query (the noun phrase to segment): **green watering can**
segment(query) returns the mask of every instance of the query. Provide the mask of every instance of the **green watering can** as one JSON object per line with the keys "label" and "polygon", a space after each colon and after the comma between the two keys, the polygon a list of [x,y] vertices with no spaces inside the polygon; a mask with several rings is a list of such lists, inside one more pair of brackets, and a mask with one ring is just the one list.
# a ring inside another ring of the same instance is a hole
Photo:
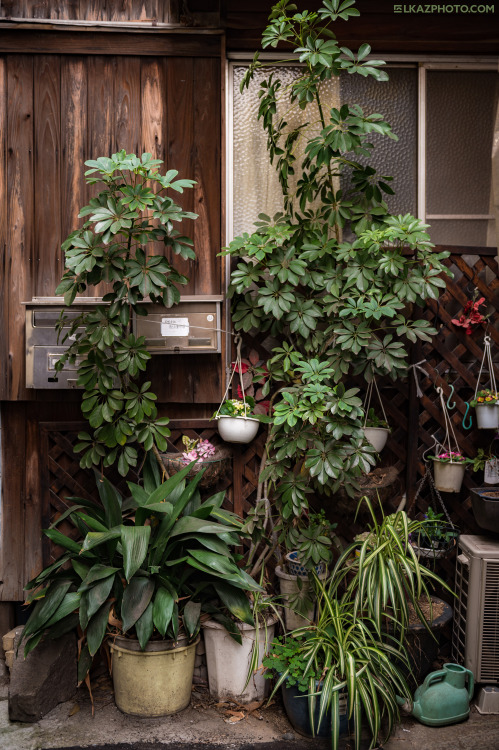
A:
{"label": "green watering can", "polygon": [[421,686],[417,688],[412,705],[408,706],[404,699],[396,698],[399,704],[410,711],[415,718],[425,725],[434,726],[442,726],[456,723],[467,719],[470,711],[469,703],[473,695],[474,687],[474,677],[471,671],[457,664],[445,664],[442,669],[428,675]]}

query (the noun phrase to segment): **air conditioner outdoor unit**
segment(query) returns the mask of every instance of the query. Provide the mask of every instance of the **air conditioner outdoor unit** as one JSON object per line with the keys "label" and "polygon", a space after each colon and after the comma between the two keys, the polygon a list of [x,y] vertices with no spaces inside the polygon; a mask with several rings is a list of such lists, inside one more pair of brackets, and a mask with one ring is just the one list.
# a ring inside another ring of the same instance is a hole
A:
{"label": "air conditioner outdoor unit", "polygon": [[456,568],[456,589],[457,599],[454,603],[454,616],[452,646],[452,657],[454,662],[462,664],[473,672],[476,683],[499,684],[499,541],[485,536],[464,535],[459,538]]}

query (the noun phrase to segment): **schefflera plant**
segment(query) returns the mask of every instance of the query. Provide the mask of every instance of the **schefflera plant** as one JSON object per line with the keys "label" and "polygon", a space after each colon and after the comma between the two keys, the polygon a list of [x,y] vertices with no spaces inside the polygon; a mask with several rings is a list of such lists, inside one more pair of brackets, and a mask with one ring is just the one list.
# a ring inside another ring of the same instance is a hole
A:
{"label": "schefflera plant", "polygon": [[[327,109],[321,93],[321,82],[344,73],[387,80],[383,61],[369,59],[370,47],[364,43],[356,53],[338,44],[330,26],[337,20],[359,15],[352,0],[325,0],[319,11],[298,13],[295,6],[284,0],[273,6],[269,24],[263,35],[262,48],[276,47],[282,41],[295,48],[290,60],[303,66],[294,82],[285,85],[275,71],[260,84],[259,117],[266,132],[269,158],[277,170],[284,197],[284,212],[271,217],[261,213],[255,232],[236,237],[225,251],[234,260],[229,291],[235,328],[272,341],[271,356],[254,378],[267,377],[261,396],[270,396],[272,423],[267,440],[266,463],[259,480],[272,483],[284,539],[287,527],[307,518],[309,492],[334,493],[342,486],[351,497],[358,488],[358,477],[373,465],[375,451],[364,438],[362,402],[357,388],[351,386],[352,376],[404,378],[408,371],[408,341],[429,340],[434,331],[426,320],[411,318],[412,303],[422,305],[426,298],[436,299],[445,283],[440,274],[449,273],[443,262],[449,253],[435,253],[424,223],[410,215],[391,217],[384,196],[392,194],[391,176],[379,176],[369,162],[372,134],[398,140],[380,113],[366,114],[357,103]],[[306,122],[292,129],[285,123],[293,109],[307,110],[313,104],[318,115],[311,110]],[[264,67],[257,52],[241,84],[241,92],[249,85],[257,69]],[[297,143],[304,140],[304,158],[297,162]],[[320,130],[311,131],[318,117]]]}
{"label": "schefflera plant", "polygon": [[74,451],[82,453],[80,465],[87,469],[94,465],[109,466],[116,462],[119,473],[125,477],[130,467],[137,465],[139,445],[147,451],[166,451],[169,418],[159,418],[150,381],[138,382],[151,355],[146,349],[144,336],[136,337],[132,331],[133,316],[148,315],[144,300],[170,307],[180,300],[178,286],[188,283],[188,278],[177,271],[167,257],[147,251],[151,243],[163,243],[165,248],[184,259],[195,259],[191,241],[174,229],[174,223],[197,218],[196,214],[182,210],[167,193],[170,189],[179,193],[195,184],[191,179],[177,179],[178,171],[170,169],[163,176],[158,170],[163,162],[146,153],[139,157],[122,150],[111,156],[85,162],[87,183],[103,187],[78,214],[88,218],[82,227],[71,233],[63,244],[66,270],[55,294],[63,295],[66,307],[78,302],[77,295],[104,282],[113,286],[102,298],[104,303],[70,318],[63,311],[57,325],[62,342],[72,342],[55,367],[59,372],[67,362],[77,363],[77,385],[84,388],[81,409],[94,433],[81,432]]}

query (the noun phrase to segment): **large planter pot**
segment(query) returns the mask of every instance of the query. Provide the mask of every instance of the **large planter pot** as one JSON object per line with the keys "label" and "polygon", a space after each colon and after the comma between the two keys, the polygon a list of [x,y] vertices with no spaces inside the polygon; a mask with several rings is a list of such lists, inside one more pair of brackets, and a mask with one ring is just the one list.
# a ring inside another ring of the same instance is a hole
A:
{"label": "large planter pot", "polygon": [[[218,482],[230,474],[232,466],[230,448],[223,446],[216,447],[215,453],[211,458],[196,462],[187,475],[187,479],[192,479],[204,468],[204,473],[198,485],[202,488],[208,488],[213,486]],[[169,475],[174,474],[185,468],[182,458],[180,453],[169,452],[169,453],[160,454],[164,465]]]}
{"label": "large planter pot", "polygon": [[[297,551],[291,551],[285,555],[285,558],[289,573],[293,576],[297,576],[303,578],[308,578],[308,572],[306,567],[300,562]],[[320,576],[324,574],[325,570],[325,566],[323,562],[314,567],[316,574]]]}
{"label": "large planter pot", "polygon": [[477,424],[477,429],[497,429],[499,426],[499,403],[494,403],[490,404],[478,404],[475,408]]}
{"label": "large planter pot", "polygon": [[[308,699],[306,693],[300,693],[297,686],[290,686],[285,683],[282,686],[282,694],[284,707],[288,718],[295,731],[307,737],[331,738],[331,711],[327,710],[319,726],[320,702],[320,695],[317,696],[316,704],[314,714],[314,722],[315,736],[312,732],[309,710]],[[339,737],[348,734],[347,700],[345,695],[340,695],[339,707],[340,725]]]}
{"label": "large planter pot", "polygon": [[472,507],[474,516],[477,523],[482,529],[496,533],[499,533],[499,488],[488,486],[485,487],[475,488],[471,490]]}
{"label": "large planter pot", "polygon": [[430,625],[431,634],[421,621],[410,622],[405,641],[405,646],[407,650],[411,672],[406,677],[412,689],[415,689],[434,668],[434,664],[438,656],[439,644],[439,636],[443,628],[451,621],[453,613],[452,607],[442,600],[434,596],[431,596],[433,611],[432,621]]}
{"label": "large planter pot", "polygon": [[456,493],[460,491],[465,471],[465,464],[456,462],[447,462],[434,459],[433,460],[435,487],[440,491],[452,493]]}
{"label": "large planter pot", "polygon": [[219,434],[224,441],[234,443],[249,443],[256,435],[260,424],[259,420],[251,417],[247,417],[237,416],[237,417],[221,415],[217,417],[218,427]]}
{"label": "large planter pot", "polygon": [[315,610],[315,605],[312,605],[302,616],[293,610],[293,603],[299,598],[309,597],[311,588],[308,578],[304,577],[298,577],[285,572],[279,565],[275,570],[276,575],[279,580],[281,597],[285,605],[284,610],[284,619],[287,632],[302,627],[308,626],[314,618]]}
{"label": "large planter pot", "polygon": [[366,438],[379,454],[385,446],[387,442],[390,430],[386,428],[364,427],[363,430]]}
{"label": "large planter pot", "polygon": [[274,636],[276,617],[267,617],[267,632],[263,625],[257,629],[245,623],[237,623],[242,637],[242,644],[238,644],[221,624],[213,620],[206,621],[202,627],[204,637],[210,695],[218,699],[229,698],[241,704],[264,700],[268,692],[269,681],[265,679],[261,670],[255,673],[245,688],[252,653],[255,641],[258,636],[259,652],[259,667],[265,654],[267,653]]}
{"label": "large planter pot", "polygon": [[116,705],[123,713],[146,717],[156,717],[175,713],[187,707],[190,703],[196,648],[199,638],[193,643],[189,644],[186,639],[176,643],[172,641],[150,641],[142,652],[138,641],[119,636],[110,640],[110,647],[112,658],[112,673]]}

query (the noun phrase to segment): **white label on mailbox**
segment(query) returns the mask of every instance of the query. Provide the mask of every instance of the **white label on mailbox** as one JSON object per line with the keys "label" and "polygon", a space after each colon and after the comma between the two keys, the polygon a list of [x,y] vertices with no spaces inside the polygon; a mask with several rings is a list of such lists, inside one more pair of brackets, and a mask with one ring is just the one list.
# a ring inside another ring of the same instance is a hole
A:
{"label": "white label on mailbox", "polygon": [[189,318],[162,318],[161,325],[161,335],[164,337],[184,337],[189,335]]}

